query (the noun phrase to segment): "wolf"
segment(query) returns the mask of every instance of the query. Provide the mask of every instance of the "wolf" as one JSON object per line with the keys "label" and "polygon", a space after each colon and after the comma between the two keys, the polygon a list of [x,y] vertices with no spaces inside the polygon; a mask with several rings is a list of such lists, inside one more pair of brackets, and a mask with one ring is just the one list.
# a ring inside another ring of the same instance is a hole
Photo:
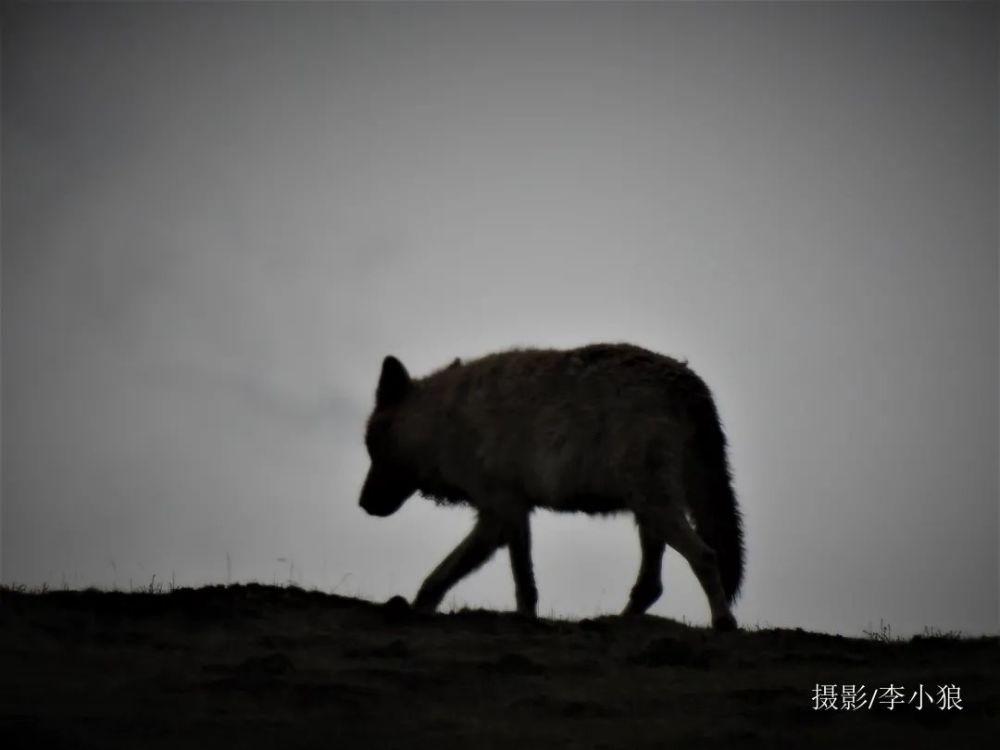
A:
{"label": "wolf", "polygon": [[508,548],[518,613],[534,618],[538,599],[531,554],[530,514],[536,508],[593,514],[633,513],[642,554],[639,572],[622,615],[642,615],[662,594],[661,567],[666,544],[686,558],[706,594],[715,630],[732,630],[738,626],[730,608],[740,592],[744,566],[743,521],[732,486],[725,436],[709,386],[684,362],[628,343],[601,343],[570,349],[511,349],[464,361],[458,359],[424,377],[414,379],[396,356],[385,356],[376,388],[374,408],[366,422],[365,443],[371,462],[360,495],[360,507],[373,516],[389,516],[416,492],[441,504],[467,504],[477,511],[472,532],[426,577],[411,606],[418,611],[433,612],[453,585],[487,561],[499,548]]}

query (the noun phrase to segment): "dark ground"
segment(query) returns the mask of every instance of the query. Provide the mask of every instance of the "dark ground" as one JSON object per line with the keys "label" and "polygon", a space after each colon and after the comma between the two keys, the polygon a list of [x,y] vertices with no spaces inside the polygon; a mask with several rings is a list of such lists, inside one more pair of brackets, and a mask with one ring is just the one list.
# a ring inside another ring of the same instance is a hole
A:
{"label": "dark ground", "polygon": [[[1000,639],[919,638],[904,642],[852,639],[787,629],[719,634],[659,618],[527,622],[510,613],[473,612],[419,617],[406,609],[292,588],[240,584],[158,593],[3,591],[0,595],[0,748],[353,748],[727,748],[737,746],[831,748],[992,746],[1000,731]],[[916,703],[822,712],[812,709],[816,684],[858,685],[869,699],[880,687],[901,686],[908,701],[921,684],[930,694],[919,711]],[[937,686],[958,685],[962,709],[940,710]]]}

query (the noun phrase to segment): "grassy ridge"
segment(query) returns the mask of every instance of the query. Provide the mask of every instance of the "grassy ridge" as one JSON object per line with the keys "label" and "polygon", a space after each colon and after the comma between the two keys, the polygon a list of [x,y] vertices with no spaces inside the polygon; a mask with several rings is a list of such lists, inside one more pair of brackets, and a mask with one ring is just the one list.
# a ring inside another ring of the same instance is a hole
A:
{"label": "grassy ridge", "polygon": [[[531,748],[839,747],[861,741],[930,748],[950,743],[973,747],[1000,731],[1000,639],[936,635],[903,641],[872,637],[861,640],[780,628],[721,634],[660,618],[527,621],[507,612],[465,611],[449,615],[417,616],[399,599],[385,605],[295,588],[252,584],[135,592],[2,590],[0,602],[0,745],[11,747],[178,748],[218,747],[263,748]],[[848,711],[814,711],[812,694],[817,684],[855,685],[869,692],[890,684],[903,687],[907,700],[920,685],[933,694],[941,684],[960,687],[962,710],[910,704]]]}

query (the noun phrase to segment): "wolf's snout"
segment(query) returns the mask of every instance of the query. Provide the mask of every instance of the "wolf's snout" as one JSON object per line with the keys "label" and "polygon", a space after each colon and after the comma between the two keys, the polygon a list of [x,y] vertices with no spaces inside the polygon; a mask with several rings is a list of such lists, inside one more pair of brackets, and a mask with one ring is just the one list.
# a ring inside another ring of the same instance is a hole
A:
{"label": "wolf's snout", "polygon": [[369,515],[377,517],[386,517],[392,514],[393,511],[385,508],[381,508],[362,498],[359,504],[362,509]]}
{"label": "wolf's snout", "polygon": [[413,494],[415,488],[402,481],[391,471],[379,470],[373,465],[368,474],[362,489],[359,506],[370,515],[378,517],[385,517],[391,515],[398,510],[408,497]]}

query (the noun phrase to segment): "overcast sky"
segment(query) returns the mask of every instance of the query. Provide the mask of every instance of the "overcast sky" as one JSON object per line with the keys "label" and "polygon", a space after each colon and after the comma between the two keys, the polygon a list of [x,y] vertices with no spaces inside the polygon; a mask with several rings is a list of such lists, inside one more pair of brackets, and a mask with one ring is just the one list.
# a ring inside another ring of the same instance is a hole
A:
{"label": "overcast sky", "polygon": [[[395,353],[417,376],[449,361],[515,345],[564,346],[619,339],[688,359],[716,393],[747,531],[747,579],[735,613],[740,622],[858,634],[884,620],[901,634],[932,628],[995,631],[998,617],[998,14],[992,4],[198,4],[54,4],[5,10],[2,35],[2,581],[126,587],[173,579],[179,585],[248,580],[285,581],[376,599],[413,595],[424,577],[467,531],[473,515],[414,498],[391,519],[369,518],[356,505],[368,460],[361,440],[382,356]],[[581,617],[620,610],[634,581],[640,552],[632,520],[537,513],[533,521],[541,614]],[[708,605],[687,563],[669,551],[657,614],[708,623]],[[444,600],[450,606],[514,607],[507,555],[499,555]]]}

